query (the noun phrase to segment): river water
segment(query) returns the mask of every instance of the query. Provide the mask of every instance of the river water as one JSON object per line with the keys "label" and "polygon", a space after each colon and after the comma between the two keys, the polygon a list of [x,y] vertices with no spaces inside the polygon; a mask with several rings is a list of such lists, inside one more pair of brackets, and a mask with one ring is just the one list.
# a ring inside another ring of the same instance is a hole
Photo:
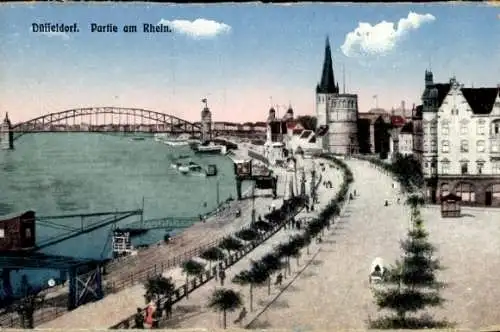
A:
{"label": "river water", "polygon": [[[217,181],[221,201],[237,195],[231,159],[218,155],[196,155],[187,147],[171,147],[153,140],[152,135],[142,141],[132,140],[130,136],[120,135],[73,133],[26,134],[15,141],[15,151],[0,150],[0,215],[32,209],[39,216],[133,210],[141,208],[144,197],[144,219],[178,216],[190,217],[209,212],[217,206]],[[47,248],[42,252],[76,257],[101,258],[110,256],[110,226],[95,231]],[[179,155],[190,155],[190,160],[203,165],[216,164],[219,172],[216,177],[209,177],[181,174],[170,166]],[[45,226],[37,225],[36,233],[37,241],[44,240],[62,232]],[[154,230],[135,241],[136,243],[153,242],[162,239],[166,231]],[[80,219],[56,220],[56,222],[70,226],[79,225]],[[40,271],[32,275],[37,279],[41,276]],[[121,223],[138,220],[136,216]],[[44,279],[53,272],[42,273]]]}

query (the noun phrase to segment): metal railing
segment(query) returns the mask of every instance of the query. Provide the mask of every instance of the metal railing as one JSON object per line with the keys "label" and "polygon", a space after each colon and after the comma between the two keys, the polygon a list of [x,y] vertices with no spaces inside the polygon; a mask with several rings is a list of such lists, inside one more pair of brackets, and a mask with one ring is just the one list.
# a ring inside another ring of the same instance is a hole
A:
{"label": "metal railing", "polygon": [[[261,244],[273,236],[284,227],[284,225],[288,222],[295,216],[302,211],[304,206],[302,205],[297,207],[297,209],[292,212],[279,224],[274,227],[268,232],[264,234],[258,241],[254,241],[244,246],[242,250],[233,253],[221,261],[224,270],[233,265]],[[203,285],[215,277],[218,268],[214,266],[210,271],[206,271],[198,277],[193,279],[186,284],[184,284],[175,290],[170,298],[165,297],[160,300],[160,305],[162,308],[167,301],[172,305],[182,300],[187,295]],[[113,325],[110,329],[121,329],[135,327],[135,313],[117,324]],[[143,308],[142,313],[144,316],[146,308]]]}

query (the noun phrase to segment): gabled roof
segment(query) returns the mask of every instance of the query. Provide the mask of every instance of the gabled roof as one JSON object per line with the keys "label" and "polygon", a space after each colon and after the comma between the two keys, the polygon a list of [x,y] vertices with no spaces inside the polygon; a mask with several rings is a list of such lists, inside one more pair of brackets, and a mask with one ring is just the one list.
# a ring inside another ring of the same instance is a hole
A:
{"label": "gabled roof", "polygon": [[462,88],[461,90],[463,95],[467,101],[472,110],[474,114],[488,114],[492,111],[495,100],[499,93],[500,88]]}
{"label": "gabled roof", "polygon": [[434,86],[438,91],[438,107],[440,107],[448,93],[449,93],[451,86],[449,83],[436,83],[438,84],[434,84]]}
{"label": "gabled roof", "polygon": [[406,121],[402,116],[396,115],[394,115],[390,117],[391,124],[398,127],[404,125]]}
{"label": "gabled roof", "polygon": [[406,134],[407,133],[413,133],[413,124],[410,120],[410,122],[408,122],[402,127],[401,132],[402,133]]}

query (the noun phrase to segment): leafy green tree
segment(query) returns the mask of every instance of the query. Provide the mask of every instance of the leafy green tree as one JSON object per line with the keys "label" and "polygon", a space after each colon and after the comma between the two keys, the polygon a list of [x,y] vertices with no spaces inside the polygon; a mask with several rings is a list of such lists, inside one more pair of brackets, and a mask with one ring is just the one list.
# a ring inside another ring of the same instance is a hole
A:
{"label": "leafy green tree", "polygon": [[377,328],[413,328],[436,327],[433,322],[408,316],[409,313],[415,313],[428,307],[439,306],[444,302],[438,291],[445,285],[436,279],[436,272],[441,268],[438,260],[432,257],[435,250],[434,246],[428,242],[428,233],[424,230],[422,218],[418,217],[414,221],[414,227],[408,231],[407,239],[401,242],[401,247],[404,253],[402,259],[387,271],[387,275],[384,282],[387,287],[382,289],[378,288],[373,290],[376,303],[380,309],[387,309],[393,311],[395,315],[379,319],[371,323],[372,327]]}
{"label": "leafy green tree", "polygon": [[244,241],[253,241],[257,239],[259,235],[255,230],[248,228],[249,229],[245,229],[238,231],[235,235],[235,236]]}
{"label": "leafy green tree", "polygon": [[175,284],[170,276],[167,278],[162,276],[156,276],[149,278],[146,282],[144,286],[146,291],[145,295],[146,302],[153,300],[158,300],[162,296],[166,297],[170,297],[175,290]]}
{"label": "leafy green tree", "polygon": [[225,256],[222,250],[217,247],[211,247],[202,252],[200,255],[201,258],[207,260],[209,263],[209,269],[211,272],[211,266],[212,262],[217,261],[218,261],[224,258]]}
{"label": "leafy green tree", "polygon": [[270,295],[271,289],[271,280],[272,274],[280,270],[283,266],[283,264],[279,256],[273,253],[269,253],[262,257],[257,263],[263,265],[268,272],[269,276],[268,281],[268,295]]}
{"label": "leafy green tree", "polygon": [[269,271],[267,270],[265,265],[254,262],[253,261],[250,269],[242,271],[233,278],[232,282],[242,285],[250,285],[249,295],[250,293],[250,311],[253,311],[253,290],[254,286],[260,286],[266,284],[269,278]]}
{"label": "leafy green tree", "polygon": [[254,223],[252,227],[256,230],[265,232],[269,232],[273,227],[270,223],[263,221],[258,221]]}
{"label": "leafy green tree", "polygon": [[300,248],[297,244],[296,242],[290,241],[289,242],[280,244],[276,249],[276,253],[277,253],[279,257],[282,257],[286,259],[286,270],[288,270],[288,273],[291,274],[290,258],[293,257],[297,257],[297,259],[300,255]]}
{"label": "leafy green tree", "polygon": [[224,250],[227,250],[229,255],[232,251],[237,251],[242,249],[243,248],[243,244],[238,240],[230,236],[228,236],[224,238],[223,239],[219,245],[219,249],[220,248]]}
{"label": "leafy green tree", "polygon": [[232,312],[239,308],[243,305],[241,294],[230,289],[216,289],[212,294],[209,300],[208,307],[223,313],[223,329],[226,329],[227,325],[227,311]]}
{"label": "leafy green tree", "polygon": [[189,283],[188,285],[189,277],[190,276],[199,276],[204,270],[204,265],[196,261],[192,260],[187,260],[189,261],[184,262],[182,266],[182,270],[186,275],[186,288],[187,286],[186,293],[186,298],[188,298],[188,294],[187,289],[189,289]]}

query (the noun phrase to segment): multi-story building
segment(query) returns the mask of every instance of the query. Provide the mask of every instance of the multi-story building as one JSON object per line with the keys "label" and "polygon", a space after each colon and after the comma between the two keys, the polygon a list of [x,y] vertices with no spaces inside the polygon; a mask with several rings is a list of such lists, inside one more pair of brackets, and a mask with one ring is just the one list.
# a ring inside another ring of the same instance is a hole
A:
{"label": "multi-story building", "polygon": [[335,81],[332,60],[331,50],[328,38],[326,40],[325,55],[321,80],[316,89],[316,112],[319,131],[327,129],[327,134],[322,136],[319,142],[321,148],[325,151],[337,154],[343,154],[356,153],[358,150],[358,139],[357,135],[358,123],[358,96],[355,94],[339,93],[339,86]]}
{"label": "multi-story building", "polygon": [[410,120],[402,127],[399,133],[399,154],[406,156],[413,154],[413,124]]}
{"label": "multi-story building", "polygon": [[[432,202],[439,202],[441,197],[451,193],[461,197],[463,204],[474,205],[500,206],[500,87],[490,88],[466,88],[453,77],[447,84],[434,84],[432,72],[426,70],[425,79],[425,88],[422,98],[422,125],[421,132],[423,140],[422,149],[422,169],[426,182],[428,199]],[[413,131],[418,134],[418,129]]]}

